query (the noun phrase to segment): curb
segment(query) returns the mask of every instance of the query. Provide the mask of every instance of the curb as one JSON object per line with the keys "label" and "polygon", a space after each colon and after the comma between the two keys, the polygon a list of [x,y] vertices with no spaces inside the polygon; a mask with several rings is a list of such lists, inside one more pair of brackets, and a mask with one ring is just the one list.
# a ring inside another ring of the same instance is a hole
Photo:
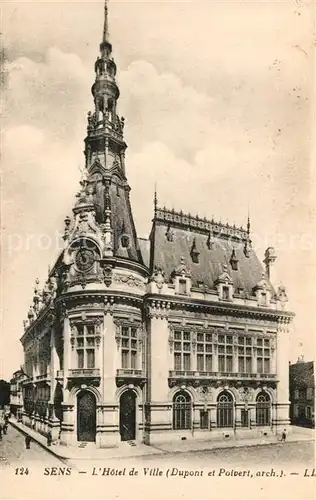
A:
{"label": "curb", "polygon": [[10,420],[9,419],[9,424],[25,436],[30,435],[33,441],[34,441],[44,449],[51,454],[61,461],[65,463],[67,463],[64,461],[68,460],[67,457],[64,457],[58,454],[48,447],[43,443],[42,443],[40,439],[36,437],[34,437],[14,422]]}

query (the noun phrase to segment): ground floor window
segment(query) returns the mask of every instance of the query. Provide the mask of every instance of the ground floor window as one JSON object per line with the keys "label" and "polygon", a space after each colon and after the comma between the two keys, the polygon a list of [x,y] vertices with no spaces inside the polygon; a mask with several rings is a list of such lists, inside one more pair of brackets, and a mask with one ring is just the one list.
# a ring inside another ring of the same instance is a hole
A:
{"label": "ground floor window", "polygon": [[224,427],[233,427],[234,417],[234,405],[232,396],[228,392],[224,392],[218,396],[217,409],[217,427],[223,428]]}
{"label": "ground floor window", "polygon": [[192,413],[192,403],[190,395],[183,391],[176,394],[173,399],[173,430],[187,429],[191,429]]}
{"label": "ground floor window", "polygon": [[256,422],[257,426],[266,426],[270,425],[271,417],[271,401],[270,396],[266,393],[261,393],[257,396],[256,415]]}

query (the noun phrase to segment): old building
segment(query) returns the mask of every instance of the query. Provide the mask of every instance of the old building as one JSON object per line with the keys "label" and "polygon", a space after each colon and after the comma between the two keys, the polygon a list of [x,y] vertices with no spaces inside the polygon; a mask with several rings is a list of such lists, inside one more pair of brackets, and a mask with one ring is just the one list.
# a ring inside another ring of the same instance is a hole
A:
{"label": "old building", "polygon": [[10,410],[13,415],[20,421],[22,417],[23,405],[23,386],[24,382],[29,378],[24,372],[22,368],[13,373],[12,379],[10,381]]}
{"label": "old building", "polygon": [[273,248],[267,248],[263,267],[252,248],[249,218],[246,229],[159,207],[155,196],[152,228],[148,240],[137,237],[129,196],[130,190],[125,163],[124,119],[118,116],[119,89],[116,82],[116,67],[108,34],[106,6],[101,52],[95,63],[95,81],[92,87],[94,107],[88,117],[81,185],[71,216],[65,219],[64,248],[54,265],[42,290],[37,281],[22,340],[25,356],[25,370],[31,379],[24,386],[24,422],[45,435],[50,429],[54,440],[66,445],[75,445],[79,442],[91,441],[100,447],[116,446],[122,441],[153,443],[182,439],[211,439],[276,432],[289,424],[288,356],[289,326],[293,315],[285,310],[287,298],[284,287],[274,290],[271,277],[276,256]]}
{"label": "old building", "polygon": [[291,424],[298,425],[309,427],[315,427],[315,384],[314,361],[306,362],[300,357],[297,362],[290,365],[289,374],[290,372],[290,401],[291,403],[290,412]]}

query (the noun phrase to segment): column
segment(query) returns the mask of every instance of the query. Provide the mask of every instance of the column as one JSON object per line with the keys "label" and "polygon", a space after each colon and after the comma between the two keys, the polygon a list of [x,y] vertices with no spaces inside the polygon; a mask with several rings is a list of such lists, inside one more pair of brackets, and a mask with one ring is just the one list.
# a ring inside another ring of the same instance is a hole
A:
{"label": "column", "polygon": [[235,408],[235,426],[237,429],[241,428],[241,410],[244,409],[244,404],[237,404]]}
{"label": "column", "polygon": [[257,351],[256,347],[253,347],[252,350],[252,372],[253,374],[257,374]]}
{"label": "column", "polygon": [[169,344],[168,340],[169,336],[169,332],[168,323],[166,318],[160,318],[153,317],[151,319],[150,330],[150,360],[151,398],[152,401],[167,401],[168,395],[168,383],[169,371],[172,367],[168,366],[166,360],[168,359],[167,354],[169,351]]}
{"label": "column", "polygon": [[51,377],[50,398],[48,402],[48,424],[52,437],[52,443],[57,442],[59,436],[60,424],[59,419],[56,418],[54,408],[54,400],[57,383],[56,379],[57,373],[60,367],[59,364],[59,358],[57,353],[56,344],[56,331],[53,326],[51,333],[51,361],[50,365],[51,369]]}
{"label": "column", "polygon": [[169,387],[168,382],[169,372],[174,366],[169,364],[170,360],[168,353],[170,352],[169,335],[171,334],[166,316],[162,315],[157,317],[154,313],[150,320],[149,329],[149,354],[148,358],[149,366],[149,377],[148,381],[149,387],[150,407],[151,419],[146,438],[146,442],[154,443],[168,439],[169,432],[172,430],[172,402],[168,400]]}
{"label": "column", "polygon": [[274,339],[271,339],[271,367],[270,365],[271,374],[276,374],[277,372],[277,368],[276,349],[276,339],[272,338]]}
{"label": "column", "polygon": [[67,315],[64,319],[63,338],[64,359],[63,380],[63,386],[66,387],[67,385],[68,370],[71,368],[71,350],[70,339],[71,333],[70,328],[70,324],[68,316]]}
{"label": "column", "polygon": [[119,352],[116,337],[116,326],[110,313],[106,313],[104,317],[103,328],[103,334],[101,337],[99,360],[101,364],[101,383],[102,405],[102,422],[97,426],[100,434],[98,438],[99,443],[104,447],[110,447],[118,445],[120,441],[118,414],[118,403],[115,397],[117,388],[116,383],[116,370],[119,368],[118,363],[118,358]]}
{"label": "column", "polygon": [[289,397],[289,327],[287,318],[280,318],[279,320],[277,334],[277,350],[276,354],[277,370],[277,381],[278,379],[277,388],[277,419],[276,424],[280,429],[289,428],[290,421],[289,418],[289,404],[290,406]]}
{"label": "column", "polygon": [[217,406],[216,404],[212,404],[210,408],[210,426],[211,430],[216,428],[217,426]]}
{"label": "column", "polygon": [[118,363],[118,346],[116,340],[116,326],[111,315],[108,312],[104,317],[104,322],[103,326],[104,330],[103,337],[103,344],[101,340],[100,349],[101,347],[100,357],[102,369],[101,377],[102,379],[102,398],[104,402],[114,402],[116,389],[116,370],[119,368]]}
{"label": "column", "polygon": [[216,345],[214,345],[214,353],[212,363],[213,370],[212,371],[216,373],[218,372],[218,346]]}

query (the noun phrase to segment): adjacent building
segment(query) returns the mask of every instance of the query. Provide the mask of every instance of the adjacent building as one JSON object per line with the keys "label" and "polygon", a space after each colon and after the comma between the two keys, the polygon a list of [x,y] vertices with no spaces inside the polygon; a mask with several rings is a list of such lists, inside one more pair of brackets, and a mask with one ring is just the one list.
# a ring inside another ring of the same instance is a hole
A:
{"label": "adjacent building", "polygon": [[116,82],[116,67],[108,34],[107,6],[105,6],[105,20],[100,52],[95,64],[95,81],[92,87],[93,112],[88,113],[84,155],[85,165],[72,216],[65,219],[64,248],[51,270],[42,290],[37,283],[21,340],[25,358],[24,369],[29,378],[24,385],[23,422],[44,434],[51,432],[54,440],[66,445],[76,445],[81,442],[95,442],[98,447],[115,447],[122,441],[134,441],[149,444],[182,439],[215,439],[273,433],[289,426],[289,390],[288,359],[289,329],[293,314],[286,311],[287,296],[284,287],[274,288],[272,282],[273,266],[276,256],[273,248],[267,248],[263,266],[252,248],[249,218],[245,229],[158,206],[156,194],[154,201],[152,227],[148,240],[137,237],[130,200],[130,190],[125,162],[124,119],[118,115],[119,89]]}
{"label": "adjacent building", "polygon": [[291,401],[290,414],[291,422],[293,425],[297,425],[309,427],[315,427],[315,384],[314,361],[305,362],[302,357],[295,363],[290,365],[289,375],[290,373],[290,403]]}
{"label": "adjacent building", "polygon": [[24,372],[22,368],[13,373],[12,379],[10,381],[10,411],[18,420],[22,420],[23,402],[23,383],[28,380],[28,376]]}

